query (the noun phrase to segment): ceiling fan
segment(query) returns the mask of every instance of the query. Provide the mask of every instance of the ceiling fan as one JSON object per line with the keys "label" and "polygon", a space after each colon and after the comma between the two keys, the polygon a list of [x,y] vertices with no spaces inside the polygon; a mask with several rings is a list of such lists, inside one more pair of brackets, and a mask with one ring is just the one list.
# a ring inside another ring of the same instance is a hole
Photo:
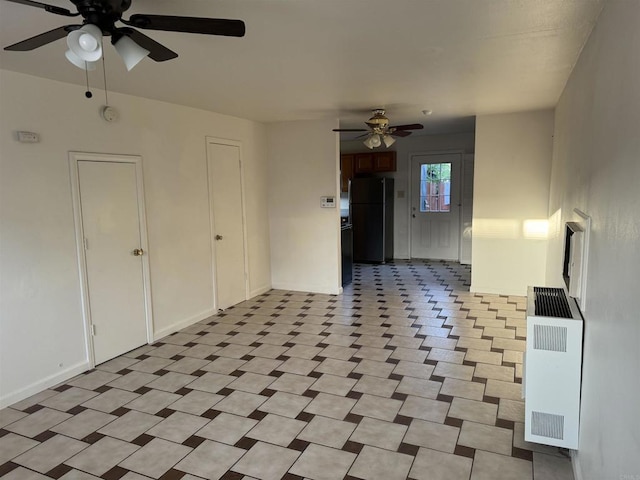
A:
{"label": "ceiling fan", "polygon": [[[62,16],[71,17],[83,16],[83,24],[65,25],[6,47],[10,51],[30,51],[67,36],[67,43],[69,47],[66,56],[69,61],[80,68],[90,70],[95,68],[95,62],[102,57],[102,36],[111,36],[111,42],[124,61],[129,71],[146,56],[157,62],[162,62],[178,57],[176,53],[132,27],[140,29],[241,37],[245,35],[245,23],[240,20],[160,15],[134,14],[127,20],[121,17],[131,6],[132,0],[71,0],[78,12],[73,12],[64,8],[31,0],[5,0],[11,2],[43,9],[47,12]],[[117,22],[122,22],[126,26],[116,26]]]}
{"label": "ceiling fan", "polygon": [[411,130],[416,130],[423,129],[423,124],[413,124],[393,126],[389,126],[389,121],[385,114],[385,109],[372,109],[373,116],[369,120],[365,122],[369,129],[334,129],[333,132],[369,132],[356,138],[367,137],[363,143],[370,149],[376,148],[384,142],[385,146],[389,147],[396,141],[394,137],[405,137],[411,135]]}

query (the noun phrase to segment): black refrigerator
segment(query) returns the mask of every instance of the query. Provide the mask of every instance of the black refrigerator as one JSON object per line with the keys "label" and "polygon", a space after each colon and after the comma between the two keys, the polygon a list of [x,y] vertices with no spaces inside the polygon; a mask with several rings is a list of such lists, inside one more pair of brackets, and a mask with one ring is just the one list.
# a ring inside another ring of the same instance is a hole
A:
{"label": "black refrigerator", "polygon": [[353,262],[372,263],[383,263],[393,259],[393,213],[394,181],[390,178],[354,178],[351,183],[351,219],[353,227]]}

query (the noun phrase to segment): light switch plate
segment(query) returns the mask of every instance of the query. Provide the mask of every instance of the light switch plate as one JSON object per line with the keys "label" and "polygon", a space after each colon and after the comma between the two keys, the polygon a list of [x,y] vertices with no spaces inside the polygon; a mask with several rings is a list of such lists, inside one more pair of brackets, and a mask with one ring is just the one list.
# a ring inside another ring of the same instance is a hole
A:
{"label": "light switch plate", "polygon": [[334,196],[324,196],[322,197],[321,198],[321,207],[324,208],[335,208],[336,204]]}

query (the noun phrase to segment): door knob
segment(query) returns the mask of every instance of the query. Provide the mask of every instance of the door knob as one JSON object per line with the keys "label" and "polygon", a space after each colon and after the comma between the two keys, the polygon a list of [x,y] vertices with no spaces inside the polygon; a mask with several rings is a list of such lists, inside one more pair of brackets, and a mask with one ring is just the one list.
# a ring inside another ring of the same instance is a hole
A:
{"label": "door knob", "polygon": [[143,249],[137,248],[133,250],[132,254],[135,256],[142,256],[144,253]]}
{"label": "door knob", "polygon": [[223,239],[223,236],[221,235],[216,235],[215,237],[215,241],[216,240],[218,241]]}

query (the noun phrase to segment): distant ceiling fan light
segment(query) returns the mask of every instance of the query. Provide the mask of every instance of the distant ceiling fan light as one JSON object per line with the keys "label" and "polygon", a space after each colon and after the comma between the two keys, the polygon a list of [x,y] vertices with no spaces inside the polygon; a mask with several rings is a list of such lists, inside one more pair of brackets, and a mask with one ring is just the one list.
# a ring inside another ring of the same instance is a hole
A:
{"label": "distant ceiling fan light", "polygon": [[114,43],[114,47],[124,62],[128,71],[130,71],[142,60],[149,55],[149,51],[139,45],[129,37],[125,35],[120,38],[119,40]]}
{"label": "distant ceiling fan light", "polygon": [[67,50],[65,54],[68,61],[77,67],[83,70],[87,70],[92,71],[96,69],[96,62],[88,62],[83,60],[79,57],[71,50]]}
{"label": "distant ceiling fan light", "polygon": [[384,143],[387,148],[391,146],[395,143],[396,139],[391,136],[392,135],[386,134],[382,137],[382,139]]}
{"label": "distant ceiling fan light", "polygon": [[372,149],[374,148],[373,141],[373,134],[370,134],[363,142],[364,144],[367,148]]}
{"label": "distant ceiling fan light", "polygon": [[374,134],[371,139],[373,147],[375,148],[380,146],[382,143],[381,139],[379,134]]}
{"label": "distant ceiling fan light", "polygon": [[67,43],[70,50],[83,61],[94,62],[100,59],[102,55],[102,32],[100,28],[92,24],[86,24],[78,30],[71,31],[67,37]]}

